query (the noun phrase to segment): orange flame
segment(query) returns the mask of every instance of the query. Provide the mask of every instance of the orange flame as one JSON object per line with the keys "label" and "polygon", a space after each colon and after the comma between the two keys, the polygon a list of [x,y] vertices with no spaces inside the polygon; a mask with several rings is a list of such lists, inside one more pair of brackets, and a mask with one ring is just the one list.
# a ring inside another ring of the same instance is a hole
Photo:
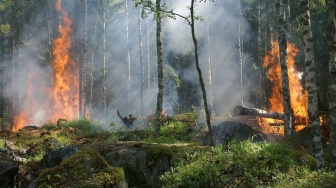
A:
{"label": "orange flame", "polygon": [[52,96],[54,107],[54,112],[51,118],[51,121],[56,121],[60,118],[71,119],[78,117],[78,112],[79,102],[78,98],[79,88],[78,76],[73,74],[79,72],[74,61],[70,56],[69,50],[72,42],[71,38],[72,26],[72,20],[68,17],[66,12],[62,9],[60,1],[57,1],[56,5],[56,9],[61,12],[63,18],[62,23],[58,28],[60,36],[53,41],[54,49],[52,53],[54,56],[53,66],[54,68],[54,85],[52,89]]}
{"label": "orange flame", "polygon": [[[302,74],[297,71],[295,67],[295,63],[294,59],[299,50],[295,45],[287,41],[287,49],[288,71],[289,83],[291,106],[294,112],[294,116],[302,118],[308,118],[308,111],[307,113],[308,106],[308,100],[307,91],[303,89],[301,82],[301,78]],[[282,88],[282,82],[279,49],[279,45],[277,41],[272,41],[271,43],[272,49],[265,55],[264,60],[264,68],[268,68],[267,76],[271,84],[272,91],[271,95],[268,99],[270,106],[269,111],[275,111],[283,113],[283,97],[281,92]],[[267,126],[266,131],[271,133],[278,132],[283,132],[283,127],[269,127],[268,125],[271,123],[283,123],[283,121],[276,120],[264,118],[260,121],[262,125]],[[296,126],[296,131],[303,129],[305,125],[303,126]]]}
{"label": "orange flame", "polygon": [[[39,106],[44,107],[43,111],[44,119],[49,119],[49,121],[54,122],[61,118],[66,119],[73,119],[78,118],[79,108],[79,102],[78,97],[79,92],[78,69],[74,61],[71,57],[69,50],[72,43],[71,37],[72,29],[72,21],[67,15],[66,11],[62,8],[60,0],[56,1],[56,10],[61,13],[62,18],[60,26],[58,27],[59,37],[55,39],[53,43],[54,47],[52,53],[54,57],[52,64],[54,70],[53,79],[53,86],[47,90],[47,96],[49,96],[43,104],[34,105],[35,102],[34,97],[33,90],[40,89],[40,87],[34,85],[34,79],[38,79],[38,75],[30,70],[28,83],[28,87],[26,101],[31,106]],[[38,109],[27,108],[23,107],[22,111],[18,115],[14,117],[14,122],[13,131],[16,131],[23,127],[29,123],[33,123],[34,116]],[[45,92],[45,88],[42,88],[40,92]]]}
{"label": "orange flame", "polygon": [[29,67],[29,71],[27,89],[26,98],[29,103],[30,108],[23,108],[23,109],[19,114],[14,117],[14,122],[13,131],[18,131],[18,130],[26,125],[27,125],[27,123],[32,121],[33,117],[33,112],[31,111],[36,110],[32,108],[34,107],[36,103],[34,96],[34,89],[32,89],[36,86],[34,85],[35,81],[39,79],[39,75],[34,72],[32,68],[33,67]]}

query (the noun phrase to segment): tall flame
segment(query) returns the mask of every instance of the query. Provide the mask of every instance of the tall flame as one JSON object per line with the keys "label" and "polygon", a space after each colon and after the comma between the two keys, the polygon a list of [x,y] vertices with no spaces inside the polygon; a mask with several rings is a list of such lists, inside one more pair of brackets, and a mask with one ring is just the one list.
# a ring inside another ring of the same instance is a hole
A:
{"label": "tall flame", "polygon": [[54,56],[53,66],[54,68],[54,85],[52,89],[52,97],[54,105],[53,114],[50,121],[56,121],[60,118],[73,119],[78,117],[79,99],[78,101],[79,85],[78,78],[77,74],[72,74],[79,71],[74,61],[70,56],[69,50],[72,42],[71,37],[72,28],[72,23],[71,19],[67,15],[67,14],[62,8],[60,0],[56,1],[56,9],[63,15],[62,24],[58,26],[58,31],[60,36],[53,41],[54,49],[52,53]]}
{"label": "tall flame", "polygon": [[[295,45],[287,41],[287,51],[288,69],[289,85],[291,105],[294,113],[294,116],[302,118],[308,118],[308,111],[307,113],[308,106],[308,102],[307,91],[303,89],[301,82],[301,78],[302,74],[297,71],[295,67],[295,63],[294,59],[299,50]],[[283,97],[281,92],[282,88],[282,82],[280,60],[279,49],[279,45],[277,41],[271,41],[271,45],[272,47],[270,51],[268,51],[264,58],[264,66],[267,70],[267,76],[271,84],[272,92],[271,90],[271,95],[268,99],[270,106],[269,110],[284,113],[283,102]],[[273,133],[278,131],[283,132],[283,127],[279,127],[275,128],[268,127],[267,130],[269,132],[273,132]],[[263,124],[269,125],[269,123],[279,123],[279,120],[262,119]],[[296,131],[303,128],[302,126],[296,126]]]}
{"label": "tall flame", "polygon": [[[27,105],[23,105],[21,112],[16,116],[14,118],[14,122],[13,131],[16,131],[30,123],[34,123],[34,118],[42,116],[44,117],[42,119],[54,122],[61,118],[72,119],[78,118],[79,108],[79,102],[78,97],[79,91],[78,68],[71,56],[69,50],[72,43],[71,37],[72,29],[72,21],[67,15],[66,11],[62,8],[60,0],[57,0],[56,5],[56,10],[60,13],[62,18],[61,23],[58,28],[59,37],[55,39],[53,43],[54,47],[52,53],[54,57],[52,62],[52,66],[54,71],[52,78],[53,86],[50,88],[42,88],[34,84],[34,79],[41,79],[38,74],[31,70],[29,70],[29,77],[27,87],[28,87],[25,100]],[[38,105],[34,98],[34,92],[47,92],[45,101],[40,101]],[[33,108],[37,106],[39,108]]]}

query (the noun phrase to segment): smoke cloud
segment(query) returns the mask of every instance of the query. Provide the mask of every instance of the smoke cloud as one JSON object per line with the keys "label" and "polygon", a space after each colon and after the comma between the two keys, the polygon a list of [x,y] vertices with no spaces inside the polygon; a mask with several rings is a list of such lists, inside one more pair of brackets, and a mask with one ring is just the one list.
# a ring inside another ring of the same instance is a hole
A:
{"label": "smoke cloud", "polygon": [[[88,106],[92,120],[101,122],[107,126],[112,122],[121,123],[116,115],[116,111],[120,110],[123,115],[148,115],[155,112],[157,91],[156,34],[156,24],[152,16],[139,20],[140,12],[139,8],[135,7],[133,1],[128,1],[128,13],[126,14],[125,3],[122,1],[116,4],[109,3],[109,10],[106,10],[106,62],[107,116],[103,112],[102,94],[103,48],[103,22],[101,1],[89,1],[88,30],[88,90],[92,79],[92,91],[87,93]],[[222,0],[215,2],[198,3],[195,9],[196,16],[202,16],[205,20],[196,22],[196,33],[199,44],[199,58],[204,80],[208,93],[208,101],[210,100],[209,71],[209,55],[211,58],[211,68],[212,90],[214,109],[218,115],[229,113],[233,106],[241,103],[239,94],[240,78],[239,51],[238,46],[239,34],[238,30],[240,15],[240,7],[236,0]],[[53,70],[51,64],[53,58],[50,54],[50,46],[52,41],[57,35],[57,27],[60,14],[47,8],[42,10],[31,23],[40,23],[40,25],[27,23],[23,33],[24,38],[23,45],[15,52],[15,71],[13,76],[12,62],[8,62],[4,72],[7,79],[4,91],[4,95],[12,101],[14,114],[24,111],[29,113],[28,124],[41,124],[49,121],[50,106],[46,105],[46,100],[50,94],[48,90],[53,84]],[[191,36],[191,29],[185,20],[177,17],[177,19],[164,18],[163,29],[165,64],[169,65],[167,54],[190,54],[194,48]],[[83,62],[84,40],[84,7],[81,1],[63,1],[62,5],[73,22],[71,55],[78,66]],[[178,100],[175,82],[170,82],[170,78],[165,77],[165,89],[164,108],[170,116],[177,111],[174,107]],[[194,59],[190,59],[190,67],[176,70],[181,80],[186,80],[198,85],[198,77],[194,63]],[[188,8],[190,1],[178,1],[174,0],[166,4],[175,12],[186,17],[190,14]],[[139,22],[141,22],[142,36],[142,55],[143,69],[140,62]],[[144,70],[144,111],[142,111],[141,100],[142,70]],[[130,61],[130,84],[129,81],[129,59]],[[241,25],[247,25],[243,19]],[[203,99],[199,96],[200,105]],[[245,34],[247,28],[243,28]],[[46,20],[40,21],[43,17]],[[46,19],[44,15],[49,15]]]}

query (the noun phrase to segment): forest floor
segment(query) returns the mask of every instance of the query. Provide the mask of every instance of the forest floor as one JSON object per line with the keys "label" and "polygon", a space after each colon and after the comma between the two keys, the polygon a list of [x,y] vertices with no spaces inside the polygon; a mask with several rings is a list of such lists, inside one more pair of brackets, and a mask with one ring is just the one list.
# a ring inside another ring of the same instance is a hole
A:
{"label": "forest floor", "polygon": [[[299,176],[303,179],[292,181],[299,186],[310,185],[314,178],[323,179],[325,185],[336,185],[336,175],[327,169],[316,171],[316,160],[309,156],[309,148],[303,148],[299,143],[288,142],[278,139],[272,139],[277,145],[273,146],[252,142],[251,138],[239,141],[229,140],[232,144],[224,142],[214,147],[206,146],[202,142],[206,137],[206,132],[196,120],[196,114],[189,113],[163,118],[160,137],[156,138],[153,135],[153,124],[150,117],[144,120],[146,126],[141,125],[128,128],[122,125],[111,124],[109,131],[104,130],[101,126],[85,120],[65,121],[58,125],[52,124],[47,124],[40,127],[26,127],[9,135],[2,135],[0,139],[0,148],[8,148],[0,153],[0,159],[12,161],[20,167],[16,180],[18,187],[27,187],[32,184],[43,185],[47,187],[51,185],[63,185],[59,182],[67,181],[64,177],[59,179],[60,174],[49,170],[56,168],[59,164],[52,168],[47,166],[50,158],[50,153],[61,148],[75,147],[82,151],[88,148],[98,151],[109,164],[108,167],[99,163],[100,168],[94,170],[99,175],[89,182],[104,182],[107,178],[111,183],[114,179],[113,187],[123,187],[119,182],[125,181],[131,186],[143,184],[144,185],[152,185],[144,180],[129,183],[130,169],[123,166],[123,171],[110,168],[111,160],[106,157],[112,150],[138,152],[146,151],[146,175],[158,162],[156,158],[169,157],[167,176],[164,171],[157,174],[160,187],[173,187],[194,186],[185,182],[166,186],[174,182],[179,182],[176,175],[187,178],[196,178],[199,184],[212,182],[214,187],[222,187],[223,183],[229,187],[245,186],[272,187],[290,187],[284,183],[291,179],[283,174],[289,173],[293,176]],[[214,160],[203,161],[203,165],[209,163],[207,167],[201,168],[215,174],[209,180],[203,176],[201,171],[197,171],[198,167],[188,167],[186,161],[191,164],[197,165],[205,158]],[[222,155],[224,153],[228,154],[231,150],[236,153],[232,159]],[[228,163],[221,165],[224,169],[216,168],[224,158]],[[255,163],[259,164],[258,171],[249,168]],[[284,159],[278,158],[277,155],[286,155],[294,158]],[[106,171],[119,173],[112,177],[106,175]],[[225,181],[215,179],[222,176],[231,177]],[[246,170],[256,174],[251,180]],[[238,132],[246,131],[246,127],[242,129],[233,129]],[[317,172],[309,177],[307,171]],[[90,184],[99,187],[104,187],[104,184]],[[152,157],[150,164],[148,160],[149,152]],[[241,127],[242,123],[237,123],[233,125]],[[319,183],[314,181],[315,187],[319,187]],[[91,149],[87,156],[93,156]],[[234,161],[232,165],[226,166],[230,161]],[[241,177],[237,176],[242,172],[246,173]],[[55,177],[50,179],[52,173],[56,173]],[[280,152],[276,148],[286,148]],[[181,165],[187,168],[179,170]],[[281,164],[288,161],[288,165]],[[236,161],[241,159],[244,163]],[[66,165],[66,161],[60,164]],[[300,154],[294,153],[299,150]],[[191,156],[192,152],[197,154]],[[329,160],[327,154],[325,159]],[[100,171],[104,172],[103,177]],[[218,119],[219,123],[223,119]],[[260,153],[256,154],[257,149]],[[255,148],[252,152],[251,148]]]}

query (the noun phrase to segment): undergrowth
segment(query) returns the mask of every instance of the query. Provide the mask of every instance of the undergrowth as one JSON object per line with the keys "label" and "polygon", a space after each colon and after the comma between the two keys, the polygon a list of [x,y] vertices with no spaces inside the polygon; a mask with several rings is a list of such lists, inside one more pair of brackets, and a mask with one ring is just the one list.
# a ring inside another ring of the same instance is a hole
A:
{"label": "undergrowth", "polygon": [[150,135],[144,140],[147,141],[155,143],[165,143],[169,144],[179,142],[190,142],[192,139],[194,135],[194,134],[188,131],[188,125],[182,122],[178,121],[170,121],[172,122],[167,122],[162,125],[164,126],[161,126],[160,135],[158,138],[154,138],[154,137]]}
{"label": "undergrowth", "polygon": [[164,174],[161,178],[165,188],[188,187],[278,187],[290,187],[293,177],[295,177],[295,187],[304,187],[304,185],[315,187],[323,187],[320,181],[313,178],[308,174],[312,173],[316,177],[324,177],[325,180],[330,180],[329,183],[336,186],[335,174],[327,171],[315,171],[317,166],[315,159],[308,155],[291,150],[283,145],[265,142],[259,143],[253,143],[248,140],[243,142],[232,142],[223,150],[222,146],[214,147],[212,151],[197,152],[192,154],[188,154],[185,159],[181,159],[171,171]]}
{"label": "undergrowth", "polygon": [[76,130],[75,134],[81,134],[85,135],[86,134],[90,134],[104,132],[104,130],[100,124],[96,124],[87,120],[83,119],[78,119],[80,120],[75,120],[62,123],[61,127],[64,128],[75,128]]}

